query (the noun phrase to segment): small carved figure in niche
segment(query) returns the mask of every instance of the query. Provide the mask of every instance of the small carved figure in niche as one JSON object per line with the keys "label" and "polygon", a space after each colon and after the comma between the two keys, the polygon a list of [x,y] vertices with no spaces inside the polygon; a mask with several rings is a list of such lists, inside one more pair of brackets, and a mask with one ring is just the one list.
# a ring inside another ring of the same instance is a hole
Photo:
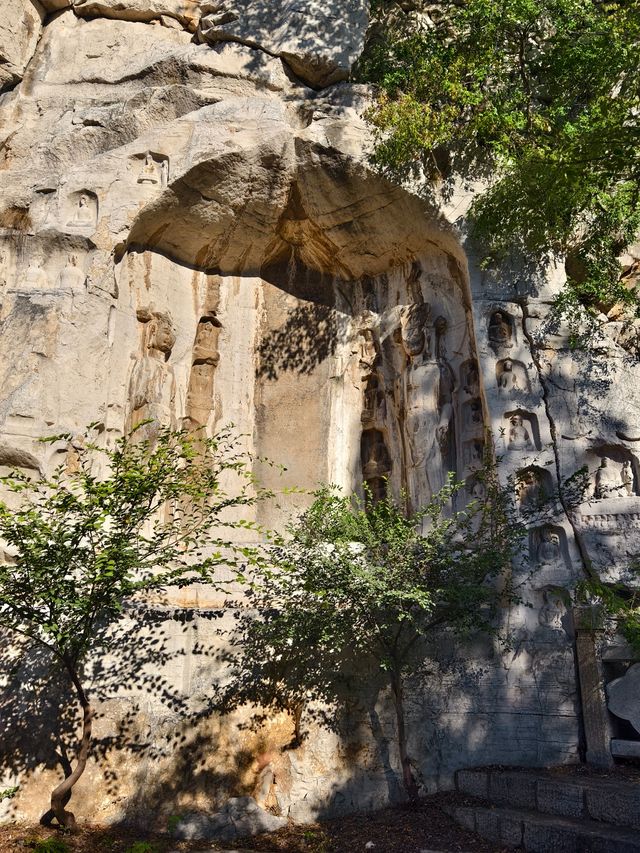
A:
{"label": "small carved figure in niche", "polygon": [[528,429],[524,425],[522,415],[516,414],[510,417],[510,425],[508,433],[508,446],[509,450],[529,450],[533,449],[533,445],[531,439]]}
{"label": "small carved figure in niche", "polygon": [[385,417],[385,404],[384,393],[380,386],[379,376],[373,374],[367,377],[364,390],[363,409],[361,416],[361,422],[364,424],[371,423],[377,420],[383,421]]}
{"label": "small carved figure in niche", "polygon": [[375,504],[386,496],[387,486],[386,480],[391,470],[391,459],[385,443],[383,433],[375,429],[364,430],[361,439],[361,453],[363,480],[367,486],[370,494],[366,498]]}
{"label": "small carved figure in niche", "polygon": [[136,361],[132,370],[129,385],[129,402],[130,412],[128,428],[132,428],[143,420],[152,419],[155,423],[141,431],[141,437],[152,437],[159,424],[174,426],[175,383],[172,368],[167,364],[176,340],[171,320],[168,315],[143,309],[139,311],[137,316],[142,328],[142,354]]}
{"label": "small carved figure in niche", "polygon": [[370,278],[366,277],[361,281],[362,293],[362,303],[365,312],[372,313],[378,313],[378,302],[375,291],[374,283]]}
{"label": "small carved figure in niche", "polygon": [[76,289],[83,288],[86,280],[86,276],[78,266],[78,259],[77,255],[73,254],[68,257],[67,263],[61,272],[59,278],[59,287],[67,289]]}
{"label": "small carved figure in niche", "polygon": [[47,274],[42,266],[41,260],[36,257],[32,257],[22,279],[23,285],[28,289],[33,289],[40,290],[49,288],[49,282]]}
{"label": "small carved figure in niche", "polygon": [[470,396],[477,396],[479,392],[479,372],[477,362],[472,361],[467,364],[463,377],[463,390]]}
{"label": "small carved figure in niche", "polygon": [[513,362],[507,359],[503,363],[501,372],[498,381],[498,386],[500,390],[509,391],[519,388],[518,383],[517,376],[513,369]]}
{"label": "small carved figure in niche", "polygon": [[562,621],[566,612],[566,607],[561,596],[556,589],[550,587],[542,589],[543,599],[544,603],[538,614],[538,621],[540,626],[556,630],[563,628]]}
{"label": "small carved figure in niche", "polygon": [[512,345],[512,330],[511,325],[502,312],[496,311],[491,316],[488,327],[488,337],[490,344],[495,351],[499,349],[510,348]]}
{"label": "small carved figure in niche", "polygon": [[529,468],[519,472],[517,484],[517,492],[520,505],[528,507],[535,507],[543,500],[543,496],[542,484],[535,470]]}
{"label": "small carved figure in niche", "polygon": [[470,482],[467,483],[467,491],[471,499],[479,501],[484,501],[486,497],[486,488],[484,482],[474,477]]}
{"label": "small carved figure in niche", "polygon": [[164,189],[168,184],[168,162],[165,158],[161,163],[161,185]]}
{"label": "small carved figure in niche", "polygon": [[603,457],[595,476],[595,497],[599,499],[611,497],[623,497],[623,489],[626,489],[623,481],[621,472],[609,464],[609,460],[605,457]]}
{"label": "small carved figure in niche", "polygon": [[90,204],[89,196],[84,193],[80,195],[77,206],[71,219],[67,224],[74,226],[82,226],[93,225],[94,219],[94,214]]}
{"label": "small carved figure in niche", "polygon": [[537,549],[537,558],[540,565],[555,565],[561,558],[560,543],[560,539],[559,535],[549,528],[543,528],[541,532],[541,539]]}
{"label": "small carved figure in niche", "polygon": [[159,182],[157,168],[152,156],[148,151],[145,156],[145,160],[136,183],[141,183],[158,184]]}
{"label": "small carved figure in niche", "polygon": [[628,497],[633,495],[633,474],[631,462],[628,460],[623,463],[621,474],[621,478],[624,489]]}
{"label": "small carved figure in niche", "polygon": [[372,372],[379,358],[379,354],[374,332],[372,329],[361,329],[359,332],[359,367],[367,372]]}

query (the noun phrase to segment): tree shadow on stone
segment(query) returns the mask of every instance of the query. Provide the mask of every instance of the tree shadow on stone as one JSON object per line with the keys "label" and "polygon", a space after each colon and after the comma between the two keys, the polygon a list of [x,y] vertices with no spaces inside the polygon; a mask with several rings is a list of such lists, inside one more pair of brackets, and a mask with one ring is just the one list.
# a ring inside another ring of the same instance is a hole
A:
{"label": "tree shadow on stone", "polygon": [[[86,662],[85,676],[96,711],[91,755],[103,777],[107,796],[114,802],[124,799],[122,784],[133,763],[154,762],[168,747],[154,731],[168,721],[181,720],[184,727],[202,712],[170,674],[184,668],[187,657],[205,660],[211,655],[209,649],[202,646],[186,650],[184,640],[190,621],[190,611],[161,606],[151,607],[131,605],[125,608],[122,618],[106,632],[105,651]],[[82,716],[75,703],[68,700],[69,690],[64,673],[43,649],[35,648],[26,652],[9,638],[0,654],[0,669],[6,674],[0,695],[0,713],[3,723],[0,745],[0,779],[18,787],[24,779],[30,797],[34,796],[32,775],[41,771],[54,771],[67,778],[75,760]],[[82,785],[75,793],[78,814],[88,817],[88,805],[82,803]],[[47,816],[49,788],[45,784],[40,805],[43,821]],[[8,812],[14,814],[23,807],[20,788]]]}

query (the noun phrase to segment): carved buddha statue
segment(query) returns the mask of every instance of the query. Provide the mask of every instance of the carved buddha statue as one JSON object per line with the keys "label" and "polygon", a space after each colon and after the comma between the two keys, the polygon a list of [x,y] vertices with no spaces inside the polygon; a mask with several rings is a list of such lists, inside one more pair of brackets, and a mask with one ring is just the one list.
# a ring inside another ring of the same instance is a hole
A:
{"label": "carved buddha statue", "polygon": [[154,184],[158,184],[159,180],[156,165],[150,153],[147,152],[140,174],[136,182],[143,184],[145,183]]}
{"label": "carved buddha statue", "polygon": [[510,419],[510,425],[508,433],[508,446],[510,450],[528,450],[533,449],[533,445],[530,436],[529,432],[524,425],[522,415],[513,415]]}
{"label": "carved buddha statue", "polygon": [[549,529],[545,528],[541,534],[541,540],[538,546],[537,553],[538,562],[542,565],[552,565],[558,562],[561,556],[560,549],[560,539],[558,534]]}

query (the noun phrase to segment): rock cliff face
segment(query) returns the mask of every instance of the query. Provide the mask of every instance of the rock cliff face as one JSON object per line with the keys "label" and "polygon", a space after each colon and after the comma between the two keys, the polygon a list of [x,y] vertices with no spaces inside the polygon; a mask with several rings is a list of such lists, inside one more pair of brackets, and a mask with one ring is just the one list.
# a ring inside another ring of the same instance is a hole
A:
{"label": "rock cliff face", "polygon": [[[471,648],[426,695],[415,696],[412,752],[428,787],[450,784],[453,769],[474,764],[540,764],[577,759],[579,730],[570,617],[555,588],[581,579],[588,559],[615,579],[638,548],[640,524],[640,370],[630,354],[636,331],[613,321],[602,325],[599,358],[576,355],[563,331],[548,327],[549,304],[562,277],[498,279],[480,272],[452,226],[455,211],[429,212],[417,197],[373,174],[367,165],[366,89],[345,82],[365,40],[366,0],[316,0],[8,0],[0,11],[0,291],[0,472],[16,466],[46,473],[65,456],[67,445],[39,443],[38,438],[100,422],[107,442],[143,418],[214,428],[234,421],[252,451],[288,466],[282,479],[257,466],[266,485],[308,487],[327,480],[350,489],[407,489],[415,505],[441,486],[449,469],[465,482],[468,496],[478,494],[473,474],[491,428],[503,475],[525,471],[519,498],[524,504],[587,464],[592,475],[593,499],[576,511],[563,506],[531,527],[526,561],[516,568],[531,606],[504,614],[515,635],[510,654]],[[170,653],[131,673],[116,654],[107,661],[114,689],[104,701],[97,728],[105,759],[89,768],[80,789],[86,813],[98,820],[162,818],[186,808],[219,806],[231,792],[250,794],[280,813],[300,819],[382,804],[399,796],[386,697],[368,697],[376,738],[356,719],[340,735],[318,732],[297,750],[282,750],[292,736],[287,719],[273,719],[255,736],[231,720],[205,715],[207,688],[220,670],[202,650],[216,647],[218,600],[196,589],[159,613]],[[35,730],[17,726],[31,743],[31,760],[24,759],[8,732],[4,785],[22,783],[10,813],[33,819],[57,765],[57,745],[44,718]],[[31,697],[3,700],[8,719],[26,721]],[[278,508],[261,509],[259,521],[278,526],[294,506],[283,500]],[[134,637],[141,617],[129,613],[124,632]],[[184,714],[201,713],[199,724],[184,723]],[[448,659],[460,653],[444,647],[437,654]]]}

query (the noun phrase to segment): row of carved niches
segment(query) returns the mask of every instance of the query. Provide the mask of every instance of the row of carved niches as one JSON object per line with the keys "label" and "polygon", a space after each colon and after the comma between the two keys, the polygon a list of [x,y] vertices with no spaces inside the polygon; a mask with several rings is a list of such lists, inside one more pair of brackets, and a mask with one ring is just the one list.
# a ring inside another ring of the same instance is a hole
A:
{"label": "row of carved niches", "polygon": [[66,254],[45,258],[41,248],[26,247],[19,253],[20,257],[13,262],[8,248],[0,247],[0,293],[6,291],[12,292],[83,291],[88,277],[83,269],[84,258],[81,253],[73,251]]}
{"label": "row of carved niches", "polygon": [[218,345],[221,325],[214,311],[201,317],[198,323],[193,349],[192,362],[187,392],[185,424],[190,428],[198,428],[206,426],[214,410],[214,401],[215,373],[219,362],[220,356]]}
{"label": "row of carved niches", "polygon": [[134,177],[137,184],[149,188],[157,187],[164,188],[168,185],[169,177],[169,160],[167,156],[149,150],[141,154],[138,154],[130,159],[127,167],[130,174]]}

